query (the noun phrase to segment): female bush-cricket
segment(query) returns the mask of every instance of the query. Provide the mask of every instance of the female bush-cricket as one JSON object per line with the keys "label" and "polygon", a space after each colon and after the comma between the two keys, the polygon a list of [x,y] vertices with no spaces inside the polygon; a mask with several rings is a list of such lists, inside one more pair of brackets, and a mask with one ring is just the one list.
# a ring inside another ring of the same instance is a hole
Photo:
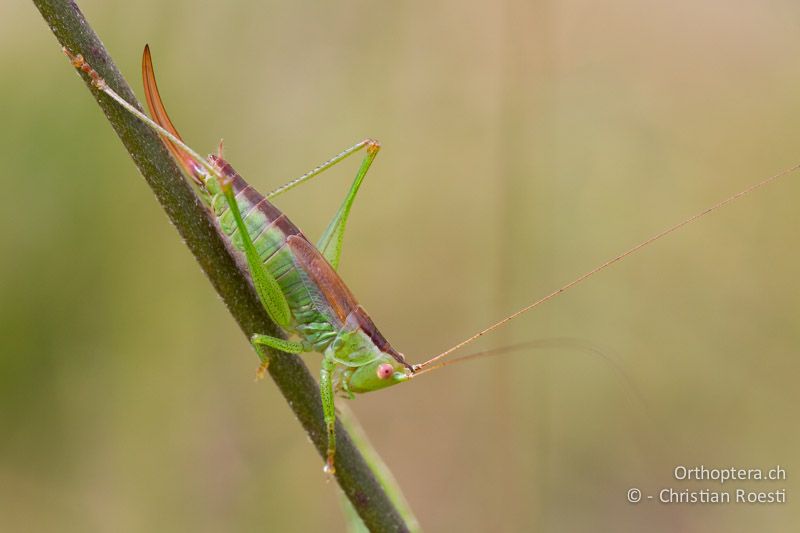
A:
{"label": "female bush-cricket", "polygon": [[[311,171],[265,195],[260,194],[242,178],[222,156],[222,145],[217,153],[203,158],[183,142],[166,111],[158,91],[148,46],[144,50],[142,66],[146,100],[153,119],[146,116],[113,91],[82,57],[65,50],[73,65],[90,76],[94,85],[159,133],[166,147],[195,185],[197,192],[208,208],[230,251],[249,274],[259,298],[270,318],[286,332],[290,340],[256,333],[250,339],[261,361],[257,376],[262,378],[269,363],[267,348],[292,354],[319,352],[323,357],[319,384],[327,433],[327,456],[324,470],[331,474],[335,472],[335,392],[350,398],[355,394],[382,389],[451,363],[473,359],[469,356],[447,362],[438,361],[657,240],[779,178],[800,168],[799,164],[761,181],[662,231],[452,347],[422,363],[412,365],[388,343],[337,273],[347,221],[356,195],[380,147],[377,141],[366,139],[345,150]],[[342,204],[315,246],[270,200],[276,196],[306,181],[361,150],[365,153],[355,178]]]}

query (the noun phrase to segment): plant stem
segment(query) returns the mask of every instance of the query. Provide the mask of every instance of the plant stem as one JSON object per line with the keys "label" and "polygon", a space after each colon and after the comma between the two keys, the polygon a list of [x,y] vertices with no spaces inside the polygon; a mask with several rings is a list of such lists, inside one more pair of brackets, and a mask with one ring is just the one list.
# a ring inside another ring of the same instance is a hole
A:
{"label": "plant stem", "polygon": [[[200,202],[155,133],[108,97],[91,86],[83,75],[91,92],[170,219],[247,337],[256,332],[271,335],[282,335],[279,328],[270,321],[245,275],[240,271],[214,227],[208,211]],[[336,480],[370,531],[408,531],[409,527],[403,519],[361,452],[345,430],[337,423]],[[114,90],[134,105],[141,109],[133,93],[116,67],[101,41],[87,22],[75,2],[62,0],[33,0],[60,43],[74,53],[80,53]],[[268,371],[323,458],[326,447],[326,435],[318,386],[299,357],[273,352]]]}

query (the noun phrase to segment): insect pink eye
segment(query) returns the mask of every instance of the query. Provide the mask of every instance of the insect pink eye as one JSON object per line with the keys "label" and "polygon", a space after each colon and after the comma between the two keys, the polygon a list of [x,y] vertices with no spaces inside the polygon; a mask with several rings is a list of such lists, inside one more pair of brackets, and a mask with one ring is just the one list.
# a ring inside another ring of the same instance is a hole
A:
{"label": "insect pink eye", "polygon": [[393,374],[393,368],[389,363],[385,363],[380,365],[377,369],[377,375],[379,379],[386,379]]}

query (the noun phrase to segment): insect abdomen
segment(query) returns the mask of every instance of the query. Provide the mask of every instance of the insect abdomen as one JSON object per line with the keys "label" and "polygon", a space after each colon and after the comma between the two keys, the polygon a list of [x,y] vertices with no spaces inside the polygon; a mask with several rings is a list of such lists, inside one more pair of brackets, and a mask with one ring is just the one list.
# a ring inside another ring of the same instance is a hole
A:
{"label": "insect abdomen", "polygon": [[[293,329],[316,347],[323,347],[333,339],[336,329],[330,322],[330,317],[319,312],[308,286],[307,279],[296,266],[291,248],[287,244],[287,239],[292,235],[305,239],[301,231],[282,212],[251,186],[223,160],[214,157],[214,162],[223,176],[232,180],[232,186],[239,209],[254,245],[263,263],[276,279],[287,300],[295,322]],[[230,240],[237,251],[243,252],[243,243],[232,214],[223,195],[217,192],[211,196],[211,205],[221,230]]]}

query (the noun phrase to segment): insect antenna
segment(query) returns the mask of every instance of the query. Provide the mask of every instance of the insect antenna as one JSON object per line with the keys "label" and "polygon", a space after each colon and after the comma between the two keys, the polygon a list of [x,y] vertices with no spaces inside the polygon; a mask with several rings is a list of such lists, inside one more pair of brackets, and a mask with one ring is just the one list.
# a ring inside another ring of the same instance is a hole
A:
{"label": "insect antenna", "polygon": [[579,338],[557,337],[558,338],[535,339],[507,345],[477,352],[455,358],[442,361],[427,367],[412,375],[414,377],[445,367],[473,360],[527,350],[566,350],[577,351],[584,354],[598,357],[608,364],[615,374],[625,386],[628,393],[629,398],[639,405],[646,406],[646,401],[633,380],[625,371],[621,365],[607,351],[588,341]]}
{"label": "insect antenna", "polygon": [[452,359],[446,360],[420,370],[414,375],[415,377],[441,368],[468,361],[482,358],[527,350],[546,349],[573,349],[599,356],[621,373],[627,379],[617,363],[602,350],[589,342],[574,338],[549,338],[547,339],[535,339],[475,352]]}
{"label": "insect antenna", "polygon": [[[424,372],[434,363],[444,358],[480,338],[574,287],[582,282],[643,248],[717,210],[799,169],[800,169],[800,162],[751,186],[718,202],[711,206],[667,228],[603,263],[550,293],[513,313],[422,363],[417,364],[412,366],[412,373],[416,374]],[[444,362],[430,369],[446,366]]]}

